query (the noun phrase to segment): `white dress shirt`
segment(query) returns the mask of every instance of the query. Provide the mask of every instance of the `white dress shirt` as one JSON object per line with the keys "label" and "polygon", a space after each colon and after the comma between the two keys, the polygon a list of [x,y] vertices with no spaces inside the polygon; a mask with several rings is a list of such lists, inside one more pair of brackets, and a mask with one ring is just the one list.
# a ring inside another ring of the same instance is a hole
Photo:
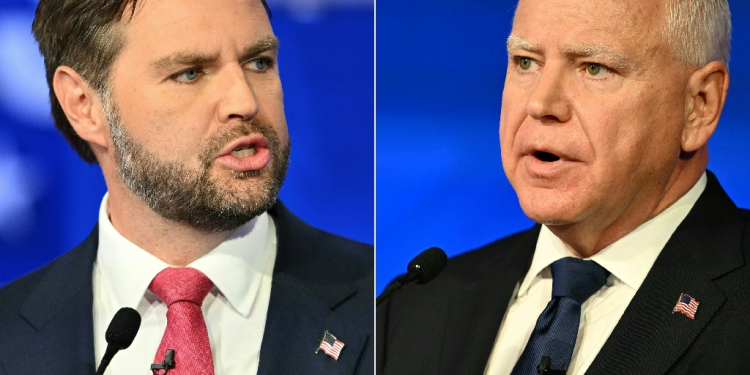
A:
{"label": "white dress shirt", "polygon": [[[207,254],[188,265],[204,273],[215,285],[202,304],[202,309],[206,322],[216,374],[256,374],[270,296],[272,276],[277,244],[275,224],[268,214],[264,213],[235,231],[231,237]],[[126,239],[112,225],[108,216],[108,195],[105,195],[100,206],[98,252],[92,275],[94,299],[93,309],[95,353],[97,367],[107,347],[105,332],[114,314],[122,307],[132,307],[142,315],[142,324],[131,346],[115,355],[106,372],[110,375],[151,374],[150,368],[166,328],[167,306],[147,288],[153,279],[160,271],[170,266]]]}
{"label": "white dress shirt", "polygon": [[[606,285],[582,304],[579,333],[568,370],[569,375],[584,374],[608,338],[670,237],[692,208],[706,186],[707,178],[705,174],[683,197],[657,216],[641,225],[633,231],[589,258],[611,272]],[[551,299],[552,281],[550,266],[555,261],[564,257],[575,256],[546,226],[542,226],[530,268],[510,303],[485,370],[486,375],[509,375],[520,357],[532,333],[538,317]]]}

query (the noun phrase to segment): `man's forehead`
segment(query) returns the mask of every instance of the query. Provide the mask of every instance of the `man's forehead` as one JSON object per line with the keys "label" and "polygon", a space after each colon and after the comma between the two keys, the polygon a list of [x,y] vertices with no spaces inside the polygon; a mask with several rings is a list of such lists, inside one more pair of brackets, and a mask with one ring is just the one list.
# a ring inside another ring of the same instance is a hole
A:
{"label": "man's forehead", "polygon": [[[165,0],[153,1],[139,0],[136,2],[130,2],[124,11],[121,21],[125,29],[141,34],[149,35],[156,31],[172,31],[175,35],[188,34],[192,31],[197,31],[209,34],[217,32],[219,28],[231,27],[238,31],[249,28],[256,29],[270,29],[270,21],[261,0]],[[135,5],[135,9],[131,8]]]}
{"label": "man's forehead", "polygon": [[667,45],[664,32],[666,19],[664,6],[665,2],[661,0],[604,0],[593,2],[582,0],[521,0],[516,11],[512,32],[507,45],[509,51],[520,49],[538,52],[554,49],[564,54],[580,56],[592,56],[605,55],[624,63],[624,57],[631,59],[641,57]]}
{"label": "man's forehead", "polygon": [[528,26],[536,28],[542,31],[552,27],[560,28],[587,27],[603,33],[616,33],[620,31],[633,31],[645,34],[652,34],[660,29],[665,24],[668,4],[670,0],[600,0],[596,1],[582,0],[519,0],[514,19],[514,30],[518,26]]}
{"label": "man's forehead", "polygon": [[132,58],[141,60],[145,58],[152,62],[164,58],[158,65],[163,66],[170,57],[179,57],[179,60],[215,60],[219,54],[230,56],[235,54],[244,56],[262,50],[274,49],[276,41],[269,20],[261,1],[257,0],[171,0],[149,1],[139,0],[135,12],[131,20],[123,19],[127,41],[122,54],[137,54]]}
{"label": "man's forehead", "polygon": [[638,16],[650,16],[669,8],[671,3],[678,0],[606,0],[590,1],[568,0],[519,0],[517,4],[516,10],[530,7],[540,11],[546,10],[552,13],[557,13],[568,10],[580,11],[584,11],[583,16],[593,19],[598,19],[627,14]]}

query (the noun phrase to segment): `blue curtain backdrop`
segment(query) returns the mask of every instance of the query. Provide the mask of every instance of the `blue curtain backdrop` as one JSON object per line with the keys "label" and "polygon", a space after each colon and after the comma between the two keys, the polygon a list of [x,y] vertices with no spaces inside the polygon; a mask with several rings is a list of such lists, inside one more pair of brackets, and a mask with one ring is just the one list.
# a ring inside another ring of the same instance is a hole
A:
{"label": "blue curtain backdrop", "polygon": [[[498,135],[499,114],[507,60],[505,42],[510,30],[516,0],[413,0],[409,1],[379,0],[377,4],[377,106],[376,188],[377,196],[377,293],[381,292],[387,283],[405,270],[407,262],[422,250],[432,246],[442,247],[450,255],[456,255],[531,226],[532,222],[524,215],[502,169]],[[750,208],[750,169],[746,150],[750,142],[750,124],[746,114],[750,89],[750,53],[746,47],[750,42],[750,2],[743,0],[729,0],[733,21],[732,59],[730,63],[731,81],[729,96],[718,129],[709,143],[711,169],[738,206]]]}
{"label": "blue curtain backdrop", "polygon": [[[374,213],[374,136],[373,119],[374,11],[372,0],[267,0],[274,14],[272,25],[281,43],[279,58],[288,124],[293,146],[290,168],[280,197],[295,213],[312,225],[368,243],[373,243]],[[0,285],[39,267],[79,243],[92,229],[97,219],[99,204],[106,189],[100,170],[81,161],[54,127],[50,117],[43,63],[30,31],[36,4],[34,0],[0,0],[0,200]]]}

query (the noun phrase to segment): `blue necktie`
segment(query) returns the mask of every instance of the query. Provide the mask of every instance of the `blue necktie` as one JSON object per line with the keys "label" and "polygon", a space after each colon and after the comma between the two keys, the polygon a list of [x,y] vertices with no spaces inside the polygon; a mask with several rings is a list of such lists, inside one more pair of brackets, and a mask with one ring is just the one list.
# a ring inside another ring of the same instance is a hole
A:
{"label": "blue necktie", "polygon": [[558,260],[551,265],[553,281],[552,298],[537,320],[534,330],[521,356],[512,371],[511,375],[537,375],[537,368],[543,356],[551,357],[551,368],[555,370],[567,371],[571,360],[578,333],[581,311],[581,305],[595,292],[605,285],[609,272],[594,261],[588,261],[570,257],[566,257]]}

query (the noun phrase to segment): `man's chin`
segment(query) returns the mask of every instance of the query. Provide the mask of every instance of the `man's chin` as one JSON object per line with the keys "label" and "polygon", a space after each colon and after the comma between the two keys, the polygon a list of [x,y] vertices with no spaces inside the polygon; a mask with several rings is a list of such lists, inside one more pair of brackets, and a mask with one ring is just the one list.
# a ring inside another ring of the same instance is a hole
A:
{"label": "man's chin", "polygon": [[269,210],[276,201],[276,196],[253,201],[244,202],[227,202],[221,207],[205,208],[200,215],[186,215],[179,217],[174,217],[170,219],[191,227],[199,231],[207,233],[214,233],[231,232],[241,227],[250,221]]}
{"label": "man's chin", "polygon": [[558,226],[562,227],[577,223],[581,220],[582,213],[578,211],[576,205],[569,202],[551,201],[544,202],[536,201],[527,203],[521,200],[521,207],[527,217],[533,221],[540,224],[544,224],[548,226]]}
{"label": "man's chin", "polygon": [[558,217],[552,216],[533,216],[527,215],[531,220],[539,224],[545,225],[549,227],[555,227],[564,228],[576,223],[575,221],[565,218]]}
{"label": "man's chin", "polygon": [[179,199],[173,200],[160,200],[147,202],[152,210],[167,219],[206,233],[215,233],[230,232],[239,228],[251,220],[267,211],[275,204],[280,187],[271,176],[245,176],[236,178],[226,174],[220,177],[213,177],[198,189],[192,189],[194,195],[190,197],[178,193]]}
{"label": "man's chin", "polygon": [[239,172],[229,169],[229,172],[234,179],[239,180],[246,180],[250,179],[255,178],[257,179],[262,177],[263,170],[253,170],[249,171]]}

